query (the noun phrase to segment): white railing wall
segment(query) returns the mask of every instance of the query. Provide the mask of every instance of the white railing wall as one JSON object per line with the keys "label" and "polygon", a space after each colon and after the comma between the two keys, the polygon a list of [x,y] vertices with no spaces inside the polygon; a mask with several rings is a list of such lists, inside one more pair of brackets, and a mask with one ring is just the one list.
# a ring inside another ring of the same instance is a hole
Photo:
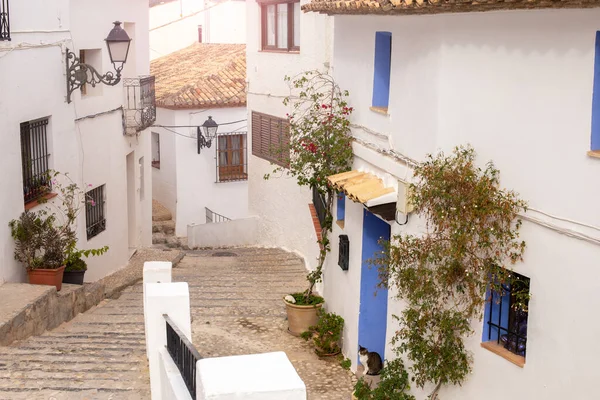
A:
{"label": "white railing wall", "polygon": [[216,223],[196,224],[192,224],[188,225],[188,246],[191,248],[214,247],[246,246],[257,244],[258,232],[258,217],[257,216]]}

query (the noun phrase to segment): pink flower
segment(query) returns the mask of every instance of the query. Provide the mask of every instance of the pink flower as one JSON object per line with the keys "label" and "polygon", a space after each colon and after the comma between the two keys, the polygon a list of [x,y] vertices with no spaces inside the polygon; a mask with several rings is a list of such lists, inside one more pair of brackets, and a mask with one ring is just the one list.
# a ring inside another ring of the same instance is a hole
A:
{"label": "pink flower", "polygon": [[93,185],[92,184],[88,184],[88,187],[92,187]]}

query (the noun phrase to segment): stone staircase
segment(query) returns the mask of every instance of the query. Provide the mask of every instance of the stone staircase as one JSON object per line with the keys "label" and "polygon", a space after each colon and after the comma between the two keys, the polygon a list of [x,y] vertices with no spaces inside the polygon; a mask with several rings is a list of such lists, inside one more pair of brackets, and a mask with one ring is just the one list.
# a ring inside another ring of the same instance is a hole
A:
{"label": "stone staircase", "polygon": [[172,248],[185,248],[186,244],[185,238],[177,238],[175,234],[175,222],[172,218],[171,212],[165,207],[157,201],[153,199],[152,206],[152,242],[155,247]]}

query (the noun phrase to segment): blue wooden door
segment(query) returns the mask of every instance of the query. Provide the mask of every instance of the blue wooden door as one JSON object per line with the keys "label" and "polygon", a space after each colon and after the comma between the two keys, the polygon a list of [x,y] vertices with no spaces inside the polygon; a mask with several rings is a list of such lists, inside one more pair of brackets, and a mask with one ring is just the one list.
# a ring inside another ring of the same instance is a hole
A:
{"label": "blue wooden door", "polygon": [[381,357],[385,358],[388,294],[387,289],[376,288],[379,282],[378,272],[375,266],[370,268],[367,260],[372,259],[376,252],[383,250],[379,243],[380,238],[390,240],[390,225],[364,209],[363,225],[361,281],[360,296],[358,344],[372,351],[378,352]]}

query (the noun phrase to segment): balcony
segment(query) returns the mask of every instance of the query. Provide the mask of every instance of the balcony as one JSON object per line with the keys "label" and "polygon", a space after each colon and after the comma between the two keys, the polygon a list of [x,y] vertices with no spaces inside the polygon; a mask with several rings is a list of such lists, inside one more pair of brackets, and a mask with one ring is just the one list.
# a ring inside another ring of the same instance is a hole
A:
{"label": "balcony", "polygon": [[125,133],[128,135],[134,135],[153,125],[156,119],[155,86],[155,76],[142,76],[135,78],[127,78],[123,79],[125,94],[124,115],[125,113]]}
{"label": "balcony", "polygon": [[10,32],[10,26],[9,7],[8,0],[0,0],[0,41],[11,41]]}

